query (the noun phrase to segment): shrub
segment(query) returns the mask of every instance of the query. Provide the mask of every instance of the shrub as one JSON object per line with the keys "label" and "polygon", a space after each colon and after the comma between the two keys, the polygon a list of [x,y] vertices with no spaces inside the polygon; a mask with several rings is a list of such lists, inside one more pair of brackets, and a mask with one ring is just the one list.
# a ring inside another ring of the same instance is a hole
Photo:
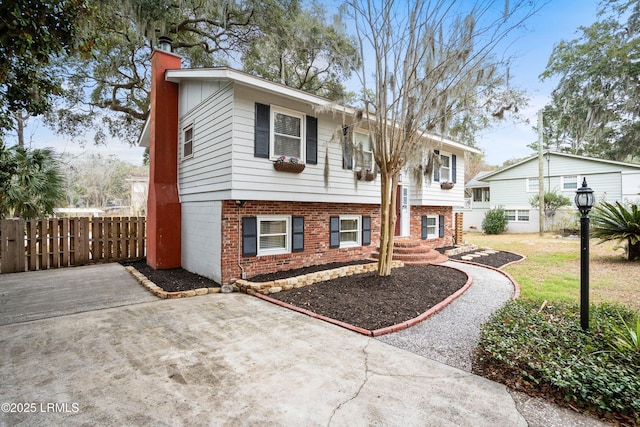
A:
{"label": "shrub", "polygon": [[605,241],[612,240],[616,240],[621,241],[626,240],[627,244],[627,256],[628,260],[640,259],[640,210],[638,205],[630,205],[626,206],[617,201],[615,204],[604,202],[595,206],[591,216],[593,224],[592,231],[592,235]]}
{"label": "shrub", "polygon": [[[567,197],[560,194],[555,190],[553,191],[549,191],[544,194],[544,212],[547,217],[554,217],[558,209],[562,207],[571,205],[571,200]],[[533,208],[539,208],[539,196],[533,196],[529,201]]]}
{"label": "shrub", "polygon": [[621,306],[603,305],[591,308],[590,330],[585,332],[580,327],[578,306],[563,304],[544,305],[534,301],[518,300],[509,302],[492,316],[482,329],[480,342],[476,352],[476,369],[480,368],[491,377],[523,386],[529,390],[559,395],[569,404],[587,409],[616,414],[620,418],[637,424],[640,420],[640,369],[640,352],[632,348],[617,348],[618,341],[628,333],[620,329],[620,325],[635,324],[638,315]]}
{"label": "shrub", "polygon": [[505,211],[502,207],[497,207],[486,212],[485,217],[482,223],[482,227],[483,231],[487,234],[499,234],[503,233],[506,229],[507,224],[508,220]]}

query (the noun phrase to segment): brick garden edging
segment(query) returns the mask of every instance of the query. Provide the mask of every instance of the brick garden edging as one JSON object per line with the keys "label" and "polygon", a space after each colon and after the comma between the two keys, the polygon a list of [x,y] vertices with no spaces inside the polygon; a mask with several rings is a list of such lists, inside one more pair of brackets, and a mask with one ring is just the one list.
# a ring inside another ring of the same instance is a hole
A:
{"label": "brick garden edging", "polygon": [[[293,277],[264,282],[253,282],[241,279],[234,282],[234,287],[237,287],[239,291],[252,295],[259,294],[271,294],[290,289],[298,288],[333,279],[358,274],[372,272],[377,269],[377,262],[373,262],[368,264],[351,265]],[[405,265],[400,261],[392,261],[391,268],[403,267]]]}
{"label": "brick garden edging", "polygon": [[221,288],[217,287],[205,288],[200,288],[192,290],[173,292],[168,292],[159,287],[144,275],[138,271],[132,266],[126,266],[125,268],[133,277],[137,279],[140,284],[156,296],[163,299],[172,299],[190,297],[209,294],[212,293],[219,293]]}
{"label": "brick garden edging", "polygon": [[[268,295],[253,290],[253,295],[261,299],[309,316],[353,331],[368,336],[374,337],[406,329],[419,323],[439,312],[467,291],[474,281],[469,274],[459,269],[449,266],[441,266],[459,271],[467,276],[467,282],[457,291],[422,314],[412,319],[387,327],[374,330],[370,330],[345,323],[313,312],[287,303],[268,296]],[[373,267],[377,266],[376,262]],[[364,266],[369,266],[369,263]]]}

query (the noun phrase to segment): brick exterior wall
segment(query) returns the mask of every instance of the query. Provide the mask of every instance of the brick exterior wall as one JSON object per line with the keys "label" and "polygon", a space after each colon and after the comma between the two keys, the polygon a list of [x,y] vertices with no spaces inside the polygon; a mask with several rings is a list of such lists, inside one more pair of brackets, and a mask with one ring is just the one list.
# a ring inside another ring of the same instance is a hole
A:
{"label": "brick exterior wall", "polygon": [[[238,207],[234,201],[227,200],[222,203],[222,254],[221,259],[222,283],[228,283],[241,278],[241,270],[238,264],[240,255],[240,262],[248,278],[261,274],[335,262],[344,262],[369,258],[379,245],[380,213],[379,205],[361,204],[339,204],[266,201],[245,201],[243,206]],[[304,251],[285,254],[254,257],[242,257],[242,233],[241,226],[243,217],[251,217],[261,215],[287,215],[304,217]],[[351,248],[329,248],[329,228],[330,216],[359,215],[371,217],[371,245]]]}
{"label": "brick exterior wall", "polygon": [[453,246],[453,231],[455,225],[453,221],[453,207],[419,206],[411,206],[410,232],[413,239],[421,240],[421,216],[432,215],[438,216],[443,215],[445,219],[445,234],[443,238],[437,238],[425,240],[428,246],[435,249],[440,247]]}

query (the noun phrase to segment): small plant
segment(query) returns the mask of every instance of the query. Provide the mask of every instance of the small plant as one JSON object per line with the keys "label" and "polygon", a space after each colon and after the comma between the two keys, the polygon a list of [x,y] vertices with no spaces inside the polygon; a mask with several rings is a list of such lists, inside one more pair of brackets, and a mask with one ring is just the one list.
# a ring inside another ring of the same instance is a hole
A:
{"label": "small plant", "polygon": [[[553,217],[556,213],[559,208],[565,206],[571,206],[571,200],[567,197],[563,196],[554,190],[544,193],[544,209],[546,217]],[[533,208],[539,208],[539,197],[535,196],[528,200]]]}
{"label": "small plant", "polygon": [[500,234],[505,232],[507,225],[508,219],[505,212],[504,208],[500,207],[497,207],[486,212],[485,217],[482,223],[482,227],[483,231],[487,234]]}
{"label": "small plant", "polygon": [[285,155],[281,155],[276,161],[276,163],[281,163],[288,162],[293,164],[297,164],[299,163],[299,159],[296,157],[288,157]]}
{"label": "small plant", "polygon": [[614,204],[603,202],[595,206],[591,216],[593,226],[592,229],[592,236],[606,241],[610,240],[627,241],[627,259],[631,261],[633,260],[640,259],[640,210],[638,205],[632,205],[626,206],[618,202]]}
{"label": "small plant", "polygon": [[619,312],[618,316],[622,323],[622,327],[614,327],[614,329],[616,336],[611,346],[618,351],[623,353],[626,352],[640,352],[640,316],[637,317],[635,324],[631,321],[627,322]]}

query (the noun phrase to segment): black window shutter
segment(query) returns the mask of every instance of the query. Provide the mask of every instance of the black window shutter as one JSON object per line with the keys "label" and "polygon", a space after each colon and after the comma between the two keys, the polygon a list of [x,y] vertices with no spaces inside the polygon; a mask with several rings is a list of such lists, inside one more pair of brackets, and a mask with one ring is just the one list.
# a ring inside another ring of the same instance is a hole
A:
{"label": "black window shutter", "polygon": [[292,252],[300,252],[304,250],[304,217],[298,217],[294,216],[292,219]]}
{"label": "black window shutter", "polygon": [[428,238],[427,227],[427,216],[422,216],[421,219],[421,237],[422,239],[426,239]]}
{"label": "black window shutter", "polygon": [[362,219],[362,244],[363,246],[367,246],[371,244],[371,217],[369,216],[363,216]]}
{"label": "black window shutter", "polygon": [[311,116],[307,116],[306,125],[306,164],[317,164],[317,151],[318,129],[318,122],[317,118]]}
{"label": "black window shutter", "polygon": [[[440,170],[439,166],[435,165],[434,164],[434,169],[433,174],[434,178],[432,179],[436,182],[439,182],[440,180]],[[434,150],[435,155],[439,157],[439,150]]]}
{"label": "black window shutter", "polygon": [[452,155],[451,159],[452,163],[452,182],[455,183],[457,182],[456,176],[457,174],[457,157],[456,155]]}
{"label": "black window shutter", "polygon": [[439,237],[442,238],[445,236],[445,217],[442,215],[440,215],[439,218]]}
{"label": "black window shutter", "polygon": [[343,166],[342,164],[343,169],[353,169],[353,160],[352,149],[350,141],[348,141],[348,127],[344,126],[343,129],[343,145],[342,143]]}
{"label": "black window shutter", "polygon": [[242,217],[242,255],[245,257],[252,257],[257,255],[257,217]]}
{"label": "black window shutter", "polygon": [[338,248],[340,245],[340,218],[336,216],[332,216],[330,219],[330,248]]}
{"label": "black window shutter", "polygon": [[270,130],[270,107],[271,106],[257,103],[255,105],[255,116],[254,157],[269,158]]}

